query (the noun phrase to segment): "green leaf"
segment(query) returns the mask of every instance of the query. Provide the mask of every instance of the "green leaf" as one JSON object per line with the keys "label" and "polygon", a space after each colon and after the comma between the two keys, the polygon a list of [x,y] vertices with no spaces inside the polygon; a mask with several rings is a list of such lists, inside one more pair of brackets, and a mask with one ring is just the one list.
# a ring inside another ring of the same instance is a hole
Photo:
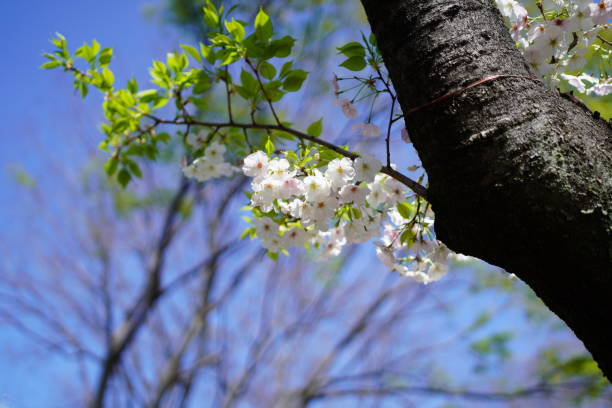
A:
{"label": "green leaf", "polygon": [[286,94],[281,88],[284,84],[280,81],[274,80],[264,84],[264,88],[267,96],[272,102],[276,102],[280,100]]}
{"label": "green leaf", "polygon": [[85,81],[78,81],[78,88],[82,98],[85,98],[88,92],[88,87]]}
{"label": "green leaf", "polygon": [[227,35],[220,33],[216,33],[210,35],[209,39],[212,45],[216,46],[225,47],[232,45],[232,41]]}
{"label": "green leaf", "polygon": [[156,89],[147,89],[149,90],[144,90],[137,93],[136,95],[140,100],[141,102],[146,103],[153,102],[151,101],[157,100],[158,96],[157,91]]}
{"label": "green leaf", "polygon": [[282,78],[283,78],[290,72],[293,65],[293,61],[288,61],[282,65],[279,76]]}
{"label": "green leaf", "polygon": [[323,119],[324,118],[322,118],[317,121],[312,123],[307,129],[307,134],[308,134],[314,137],[318,137],[321,135],[323,127],[322,123]]}
{"label": "green leaf", "polygon": [[404,202],[402,202],[397,204],[397,209],[399,213],[402,217],[406,219],[410,219],[411,217],[411,208],[409,204]]}
{"label": "green leaf", "polygon": [[119,161],[118,160],[116,156],[106,161],[104,168],[105,171],[108,176],[108,177],[112,177],[115,173],[117,170]]}
{"label": "green leaf", "polygon": [[286,36],[276,40],[272,41],[270,45],[274,57],[284,58],[290,55],[292,49],[295,42],[295,39],[290,36]]}
{"label": "green leaf", "polygon": [[197,107],[202,110],[204,110],[208,109],[208,107],[207,102],[205,98],[200,98],[190,97],[189,100]]}
{"label": "green leaf", "polygon": [[198,72],[197,81],[195,84],[193,89],[193,93],[198,94],[200,94],[204,92],[209,89],[212,85],[212,83],[211,78],[203,71]]}
{"label": "green leaf", "polygon": [[268,62],[264,61],[265,62],[262,62],[259,68],[260,71],[262,76],[268,80],[272,80],[276,75],[276,69],[273,65]]}
{"label": "green leaf", "polygon": [[375,36],[373,32],[369,34],[369,40],[370,44],[376,47],[377,45],[376,37]]}
{"label": "green leaf", "polygon": [[246,95],[246,99],[254,97],[257,93],[259,89],[259,84],[253,75],[246,71],[242,70],[240,75],[242,87],[244,90]]}
{"label": "green leaf", "polygon": [[265,145],[265,149],[268,156],[272,156],[275,150],[275,147],[271,139],[269,137]]}
{"label": "green leaf", "polygon": [[167,143],[171,140],[171,136],[166,132],[161,132],[156,135],[156,140],[160,141],[163,143]]}
{"label": "green leaf", "polygon": [[182,59],[183,55],[175,53],[168,53],[167,56],[167,64],[168,68],[169,68],[176,73],[182,72],[186,67],[187,65],[187,59]]}
{"label": "green leaf", "polygon": [[[92,40],[91,50],[92,56],[92,60],[96,57],[99,52],[100,52],[101,46],[96,40]],[[92,62],[90,61],[89,61],[87,62]]]}
{"label": "green leaf", "polygon": [[255,19],[254,25],[256,33],[257,38],[261,41],[267,42],[272,36],[273,32],[273,26],[271,20],[267,14],[260,7],[260,9]]}
{"label": "green leaf", "polygon": [[287,75],[283,83],[283,87],[286,91],[290,92],[294,92],[300,89],[308,74],[306,71],[300,70],[291,70]]}
{"label": "green leaf", "polygon": [[210,64],[214,64],[216,59],[215,56],[215,52],[209,47],[202,43],[200,43],[200,50],[201,54]]}
{"label": "green leaf", "polygon": [[411,229],[405,229],[400,236],[400,242],[408,247],[411,247],[414,239],[414,235]]}
{"label": "green leaf", "polygon": [[64,36],[57,32],[55,34],[57,38],[52,39],[51,42],[57,47],[61,49],[65,48],[66,46],[66,40]]}
{"label": "green leaf", "polygon": [[220,59],[224,60],[221,62],[221,66],[228,65],[233,63],[241,59],[242,55],[239,53],[234,51],[222,50],[219,54]]}
{"label": "green leaf", "polygon": [[290,151],[286,151],[285,154],[286,158],[290,160],[290,162],[294,163],[298,161],[299,160],[297,155],[294,151],[288,150]]}
{"label": "green leaf", "polygon": [[90,55],[90,50],[89,46],[85,43],[84,45],[80,47],[76,50],[74,55],[77,57],[82,58],[87,60]]}
{"label": "green leaf", "polygon": [[113,53],[113,49],[111,48],[104,48],[100,53],[99,58],[99,62],[101,67],[107,66],[110,64],[112,57]]}
{"label": "green leaf", "polygon": [[203,9],[205,23],[211,28],[218,28],[219,23],[219,19],[216,8],[210,0],[206,0],[206,5]]}
{"label": "green leaf", "polygon": [[132,174],[138,178],[142,178],[142,173],[139,166],[138,165],[135,161],[131,160],[126,160],[126,164],[127,164]]}
{"label": "green leaf", "polygon": [[237,42],[242,42],[245,36],[245,30],[242,24],[234,19],[233,20],[233,17],[231,21],[225,21],[225,26],[228,31],[234,38]]}
{"label": "green leaf", "polygon": [[127,81],[127,87],[128,91],[134,94],[138,92],[138,84],[135,78],[133,78]]}
{"label": "green leaf", "polygon": [[365,58],[359,56],[355,56],[349,58],[339,65],[353,71],[360,71],[366,67],[366,62]]}
{"label": "green leaf", "polygon": [[341,47],[337,48],[339,52],[347,57],[365,57],[365,49],[361,43],[355,42],[350,42]]}
{"label": "green leaf", "polygon": [[128,171],[128,170],[124,168],[119,171],[119,172],[117,176],[117,179],[121,187],[125,188],[127,185],[131,180],[131,175]]}
{"label": "green leaf", "polygon": [[153,61],[153,66],[150,70],[150,73],[153,79],[152,82],[158,85],[163,88],[168,89],[172,86],[172,82],[170,79],[170,74],[166,66],[163,62],[157,61]]}
{"label": "green leaf", "polygon": [[62,65],[63,64],[59,61],[55,60],[51,61],[49,61],[41,65],[40,68],[45,69],[50,69],[55,68]]}
{"label": "green leaf", "polygon": [[239,238],[239,240],[242,240],[251,234],[252,230],[254,230],[254,228],[246,228],[242,233]]}
{"label": "green leaf", "polygon": [[201,62],[201,56],[197,49],[191,46],[187,45],[181,45],[181,46],[185,51],[188,54],[197,61],[200,62]]}
{"label": "green leaf", "polygon": [[245,38],[242,44],[245,48],[247,57],[253,59],[268,59],[273,57],[273,53],[269,52],[269,47],[262,46],[261,42],[257,41],[257,36],[253,33]]}
{"label": "green leaf", "polygon": [[267,251],[267,256],[270,258],[275,262],[277,262],[279,258],[279,256],[277,252],[275,252]]}
{"label": "green leaf", "polygon": [[102,71],[102,74],[104,81],[109,87],[113,85],[115,80],[114,75],[111,70],[107,69],[109,68],[104,67]]}
{"label": "green leaf", "polygon": [[250,100],[251,99],[253,95],[244,87],[239,85],[235,85],[234,88],[234,89],[240,96],[246,100]]}

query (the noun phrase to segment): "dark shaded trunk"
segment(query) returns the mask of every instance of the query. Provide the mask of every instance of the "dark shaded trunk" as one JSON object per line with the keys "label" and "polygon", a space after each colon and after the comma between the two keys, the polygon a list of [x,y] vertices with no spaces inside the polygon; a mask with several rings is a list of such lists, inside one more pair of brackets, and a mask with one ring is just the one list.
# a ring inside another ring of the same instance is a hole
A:
{"label": "dark shaded trunk", "polygon": [[[584,343],[608,378],[612,378],[612,284],[612,130],[606,122],[536,81],[520,78],[501,78],[472,88],[453,97],[419,110],[405,118],[407,128],[429,176],[429,197],[435,211],[437,236],[453,250],[478,257],[514,273],[531,286],[551,310],[567,323]],[[511,38],[499,12],[492,0],[362,0],[404,112],[491,75],[502,74],[533,76]]]}

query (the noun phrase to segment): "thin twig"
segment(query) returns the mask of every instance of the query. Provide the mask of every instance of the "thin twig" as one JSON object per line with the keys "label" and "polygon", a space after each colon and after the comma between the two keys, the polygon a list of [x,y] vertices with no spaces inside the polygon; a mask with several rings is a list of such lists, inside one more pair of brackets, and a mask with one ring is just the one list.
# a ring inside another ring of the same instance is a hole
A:
{"label": "thin twig", "polygon": [[391,166],[390,140],[391,128],[392,128],[394,111],[396,100],[394,96],[391,96],[392,100],[390,115],[388,123],[386,141],[386,156],[387,164],[386,162],[387,168]]}
{"label": "thin twig", "polygon": [[[191,120],[192,125],[215,128],[224,128],[233,127],[241,129],[255,129],[273,131],[280,131],[288,133],[302,140],[307,140],[311,142],[325,147],[343,156],[353,160],[357,159],[359,155],[344,149],[331,143],[291,128],[287,127],[282,124],[277,125],[269,124],[221,123],[223,122],[207,122]],[[382,173],[389,175],[408,187],[418,195],[427,199],[427,189],[422,185],[388,166],[384,166],[381,170]],[[156,118],[162,124],[186,125],[186,121],[174,120],[167,120]]]}
{"label": "thin twig", "polygon": [[231,100],[231,93],[229,87],[229,75],[228,68],[226,65],[225,70],[225,79],[224,79],[227,97],[227,106],[229,119],[230,123],[234,122],[233,118]]}
{"label": "thin twig", "polygon": [[277,124],[281,125],[281,122],[273,106],[272,100],[271,99],[268,95],[266,91],[258,71],[256,69],[248,58],[245,58],[245,60],[248,65],[252,70],[254,73],[262,91],[262,93],[268,104],[272,113]]}
{"label": "thin twig", "polygon": [[597,38],[601,41],[609,46],[612,46],[612,42],[611,42],[607,40],[602,36],[601,35],[597,35]]}

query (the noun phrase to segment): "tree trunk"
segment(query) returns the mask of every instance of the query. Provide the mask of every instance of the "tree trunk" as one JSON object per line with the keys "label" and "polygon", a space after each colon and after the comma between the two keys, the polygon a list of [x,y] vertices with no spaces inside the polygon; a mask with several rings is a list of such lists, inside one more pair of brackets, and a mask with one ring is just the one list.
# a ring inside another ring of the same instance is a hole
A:
{"label": "tree trunk", "polygon": [[[405,118],[406,126],[429,177],[429,197],[436,215],[435,227],[438,238],[454,251],[475,256],[514,273],[532,287],[550,309],[566,322],[583,342],[608,378],[612,378],[612,306],[610,289],[612,284],[612,130],[607,123],[537,80],[504,77],[466,90],[452,97],[418,110]],[[404,112],[492,75],[504,74],[534,77],[511,37],[493,0],[361,0],[364,6]]]}

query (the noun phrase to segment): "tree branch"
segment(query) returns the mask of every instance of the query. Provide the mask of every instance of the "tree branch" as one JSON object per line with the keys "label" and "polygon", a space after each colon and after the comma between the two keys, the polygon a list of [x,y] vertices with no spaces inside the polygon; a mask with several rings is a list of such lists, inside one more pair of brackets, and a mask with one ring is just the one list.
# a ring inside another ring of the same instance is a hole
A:
{"label": "tree branch", "polygon": [[[278,125],[254,123],[253,124],[220,122],[210,122],[195,120],[170,120],[155,118],[161,124],[184,125],[189,124],[199,126],[215,128],[225,128],[254,129],[286,132],[300,139],[309,141],[316,144],[326,147],[343,156],[355,160],[359,155],[344,149],[329,142],[288,127],[282,124]],[[389,166],[384,166],[380,171],[394,178],[408,187],[416,194],[421,197],[427,199],[427,189],[422,185]]]}

